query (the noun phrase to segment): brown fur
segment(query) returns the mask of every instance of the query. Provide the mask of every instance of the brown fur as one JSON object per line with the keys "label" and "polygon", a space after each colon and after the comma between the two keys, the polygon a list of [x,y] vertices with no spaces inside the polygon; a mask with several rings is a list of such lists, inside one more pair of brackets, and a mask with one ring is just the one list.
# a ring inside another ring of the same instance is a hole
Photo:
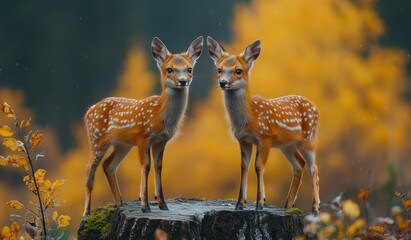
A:
{"label": "brown fur", "polygon": [[275,147],[280,148],[292,166],[294,174],[287,198],[286,207],[290,207],[294,204],[298,190],[301,184],[302,171],[307,164],[313,186],[313,211],[318,213],[319,203],[318,170],[314,160],[317,137],[316,133],[319,115],[318,110],[312,102],[305,97],[292,95],[273,99],[268,99],[258,96],[250,96],[249,87],[250,71],[260,52],[261,43],[259,40],[254,42],[239,55],[230,55],[221,48],[219,44],[209,37],[207,41],[210,54],[214,61],[219,72],[218,77],[219,82],[227,82],[222,87],[226,107],[232,126],[232,131],[239,142],[242,154],[242,168],[240,192],[236,209],[243,209],[246,196],[246,181],[251,153],[251,146],[256,144],[257,152],[255,164],[258,183],[256,210],[262,209],[265,201],[265,195],[263,175],[270,148]]}

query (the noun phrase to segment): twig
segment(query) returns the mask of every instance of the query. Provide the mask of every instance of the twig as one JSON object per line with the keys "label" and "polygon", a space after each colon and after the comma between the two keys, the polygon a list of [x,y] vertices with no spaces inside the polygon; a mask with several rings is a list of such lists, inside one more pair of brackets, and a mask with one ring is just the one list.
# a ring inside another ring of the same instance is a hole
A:
{"label": "twig", "polygon": [[42,220],[44,238],[47,239],[47,235],[45,219],[44,214],[43,206],[41,198],[39,189],[35,175],[33,164],[31,159],[30,154],[27,148],[25,139],[22,136],[21,129],[18,121],[16,117],[16,124],[18,131],[20,139],[22,139],[23,145],[23,147],[26,153],[26,155],[30,164],[31,172],[36,190],[40,207],[41,217],[41,222]]}

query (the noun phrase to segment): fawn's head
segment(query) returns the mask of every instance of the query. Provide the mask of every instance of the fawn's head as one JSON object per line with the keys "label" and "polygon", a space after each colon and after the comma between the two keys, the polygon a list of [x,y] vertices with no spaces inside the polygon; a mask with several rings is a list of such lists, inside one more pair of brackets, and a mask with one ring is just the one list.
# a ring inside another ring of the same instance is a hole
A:
{"label": "fawn's head", "polygon": [[208,37],[207,42],[209,53],[212,59],[213,59],[218,71],[218,85],[224,90],[235,90],[244,88],[248,85],[250,72],[254,62],[258,57],[260,53],[261,47],[261,41],[257,40],[247,47],[241,54],[237,55],[229,55],[220,44],[210,37]]}
{"label": "fawn's head", "polygon": [[159,38],[155,37],[152,41],[152,53],[154,58],[157,62],[157,65],[161,73],[162,79],[162,83],[163,87],[167,87],[181,89],[185,88],[189,86],[191,82],[193,74],[193,68],[197,59],[199,58],[202,52],[203,42],[203,38],[204,37],[200,36],[191,43],[185,52],[178,54],[171,54],[163,42]]}

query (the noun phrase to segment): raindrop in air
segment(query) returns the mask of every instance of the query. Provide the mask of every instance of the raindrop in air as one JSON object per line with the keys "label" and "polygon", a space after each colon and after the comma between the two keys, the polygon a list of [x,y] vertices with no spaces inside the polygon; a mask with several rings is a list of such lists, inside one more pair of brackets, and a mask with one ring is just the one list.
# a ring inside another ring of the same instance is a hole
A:
{"label": "raindrop in air", "polygon": [[213,12],[214,11],[210,10],[210,14],[213,14]]}

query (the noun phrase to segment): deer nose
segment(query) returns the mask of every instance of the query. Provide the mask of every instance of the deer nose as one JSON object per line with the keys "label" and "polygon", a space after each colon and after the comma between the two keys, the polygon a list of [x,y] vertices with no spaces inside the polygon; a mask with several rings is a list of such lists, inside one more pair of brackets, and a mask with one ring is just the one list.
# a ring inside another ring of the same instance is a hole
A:
{"label": "deer nose", "polygon": [[180,79],[179,82],[181,86],[185,86],[187,84],[187,80],[185,79]]}
{"label": "deer nose", "polygon": [[219,81],[220,88],[221,87],[226,87],[228,83],[226,80],[223,80]]}

